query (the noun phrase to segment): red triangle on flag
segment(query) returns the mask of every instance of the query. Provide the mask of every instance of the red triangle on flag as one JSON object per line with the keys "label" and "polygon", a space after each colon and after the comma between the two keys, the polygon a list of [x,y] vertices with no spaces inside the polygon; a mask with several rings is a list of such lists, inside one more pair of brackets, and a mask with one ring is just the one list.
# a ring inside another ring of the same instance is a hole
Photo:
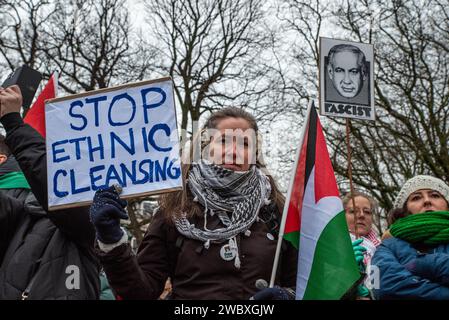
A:
{"label": "red triangle on flag", "polygon": [[55,72],[50,78],[46,85],[24,118],[24,122],[28,124],[41,134],[44,138],[46,136],[45,119],[45,101],[56,97],[57,91],[57,75]]}
{"label": "red triangle on flag", "polygon": [[317,118],[316,142],[315,161],[315,202],[317,203],[323,198],[331,196],[340,197],[340,195],[337,184],[333,168],[328,151],[326,142],[322,127],[319,118]]}

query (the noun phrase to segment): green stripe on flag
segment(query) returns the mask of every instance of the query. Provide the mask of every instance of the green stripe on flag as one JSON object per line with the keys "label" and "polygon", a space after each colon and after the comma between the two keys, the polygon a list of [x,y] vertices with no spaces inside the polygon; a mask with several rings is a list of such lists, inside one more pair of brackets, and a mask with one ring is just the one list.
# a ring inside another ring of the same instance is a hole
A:
{"label": "green stripe on flag", "polygon": [[299,231],[295,231],[287,234],[284,234],[284,239],[288,241],[298,250],[299,248]]}
{"label": "green stripe on flag", "polygon": [[320,236],[316,247],[312,266],[303,299],[306,300],[333,300],[340,299],[355,282],[361,277],[356,263],[347,225],[344,210],[333,218],[326,226]]}
{"label": "green stripe on flag", "polygon": [[23,173],[21,172],[11,172],[0,176],[0,189],[13,189],[17,188],[30,189],[30,187]]}

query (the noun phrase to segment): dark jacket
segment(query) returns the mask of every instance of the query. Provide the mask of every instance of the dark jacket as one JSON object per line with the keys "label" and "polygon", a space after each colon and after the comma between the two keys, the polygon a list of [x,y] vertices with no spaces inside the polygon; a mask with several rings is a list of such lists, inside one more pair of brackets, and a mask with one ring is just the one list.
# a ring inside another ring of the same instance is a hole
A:
{"label": "dark jacket", "polygon": [[[276,249],[277,241],[266,234],[274,234],[273,230],[269,230],[270,225],[262,221],[254,223],[250,229],[251,233],[249,237],[242,235],[237,236],[241,265],[239,270],[234,265],[234,260],[226,261],[221,258],[220,251],[224,243],[211,243],[209,249],[205,249],[203,242],[186,238],[180,234],[172,223],[168,222],[163,212],[159,211],[155,216],[138,250],[137,257],[133,255],[129,245],[124,244],[107,253],[98,252],[111,285],[117,294],[124,299],[157,299],[163,291],[167,277],[171,278],[173,291],[171,295],[171,299],[235,299],[246,300],[259,290],[255,286],[257,279],[263,279],[269,283]],[[297,250],[285,242],[281,256],[277,284],[287,287],[294,288],[296,284]],[[208,229],[216,229],[218,222],[218,218],[214,219],[208,218]],[[194,221],[195,225],[203,225],[204,221],[202,217]],[[261,211],[261,215],[268,210],[273,210],[273,206],[266,206]]]}
{"label": "dark jacket", "polygon": [[[45,141],[36,131],[29,126],[24,124],[18,113],[13,113],[5,116],[0,119],[7,133],[6,143],[16,158],[38,202],[30,195],[19,197],[15,194],[21,190],[0,191],[0,235],[7,245],[3,249],[3,257],[0,263],[0,299],[21,299],[22,294],[32,282],[28,299],[98,299],[99,291],[99,264],[94,254],[93,247],[95,234],[94,229],[90,222],[87,208],[78,208],[47,212],[47,185],[46,152]],[[77,273],[79,277],[79,290],[77,284]]]}
{"label": "dark jacket", "polygon": [[379,269],[380,284],[374,289],[375,299],[436,299],[449,300],[449,244],[440,245],[426,250],[418,250],[409,243],[403,240],[396,238],[390,238],[385,240],[378,246],[371,262],[372,267]]}
{"label": "dark jacket", "polygon": [[20,224],[20,221],[23,217],[23,212],[27,209],[28,205],[25,205],[25,201],[29,203],[36,199],[26,199],[32,193],[27,189],[17,188],[15,189],[0,189],[0,265],[1,265],[5,254],[9,246],[10,241],[16,232],[16,228],[11,226],[16,226]]}

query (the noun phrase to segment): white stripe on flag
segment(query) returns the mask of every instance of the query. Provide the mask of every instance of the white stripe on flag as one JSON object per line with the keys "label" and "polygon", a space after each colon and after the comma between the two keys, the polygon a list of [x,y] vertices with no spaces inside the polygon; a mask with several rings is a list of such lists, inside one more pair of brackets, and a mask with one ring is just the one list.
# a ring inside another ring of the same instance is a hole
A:
{"label": "white stripe on flag", "polygon": [[314,166],[307,183],[304,198],[301,217],[301,224],[299,248],[298,259],[298,269],[296,293],[296,299],[302,300],[307,287],[308,280],[311,270],[316,247],[319,238],[326,225],[339,213],[343,210],[342,202],[339,197],[325,197],[315,204],[315,168]]}

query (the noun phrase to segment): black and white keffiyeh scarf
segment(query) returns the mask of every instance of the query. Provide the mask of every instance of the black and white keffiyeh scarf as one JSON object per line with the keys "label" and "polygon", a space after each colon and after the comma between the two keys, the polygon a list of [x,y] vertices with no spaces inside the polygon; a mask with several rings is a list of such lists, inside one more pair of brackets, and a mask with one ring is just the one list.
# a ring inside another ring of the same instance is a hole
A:
{"label": "black and white keffiyeh scarf", "polygon": [[[188,180],[188,185],[194,197],[194,201],[197,201],[204,206],[204,224],[203,228],[199,228],[189,222],[185,215],[175,220],[175,224],[178,231],[185,236],[192,239],[200,240],[205,242],[205,247],[208,248],[211,241],[223,242],[228,240],[236,246],[235,236],[240,233],[244,233],[248,236],[250,227],[256,220],[261,207],[269,203],[269,199],[271,192],[271,188],[268,177],[259,169],[254,165],[248,171],[242,172],[233,171],[201,160],[198,164],[193,164],[189,173]],[[210,231],[206,226],[208,216],[214,216],[218,216],[224,226]]]}

